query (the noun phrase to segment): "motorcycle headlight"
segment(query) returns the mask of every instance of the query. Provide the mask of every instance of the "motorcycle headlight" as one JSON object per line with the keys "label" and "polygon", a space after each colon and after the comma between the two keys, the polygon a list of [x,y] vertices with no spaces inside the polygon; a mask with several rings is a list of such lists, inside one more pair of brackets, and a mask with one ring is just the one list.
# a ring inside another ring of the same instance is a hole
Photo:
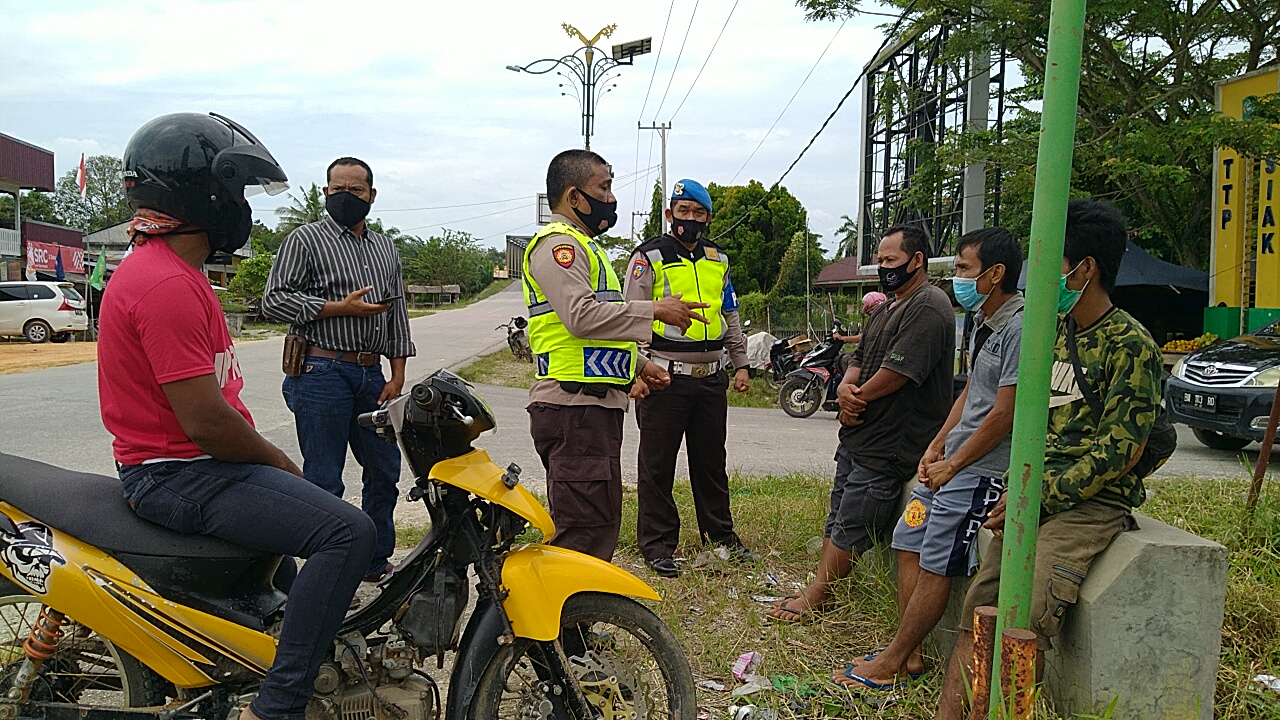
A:
{"label": "motorcycle headlight", "polygon": [[1246,385],[1256,387],[1275,387],[1280,384],[1280,366],[1276,366],[1265,370],[1256,375],[1246,383]]}
{"label": "motorcycle headlight", "polygon": [[1183,372],[1186,362],[1186,355],[1182,355],[1174,364],[1171,370],[1171,376],[1181,379],[1184,379]]}

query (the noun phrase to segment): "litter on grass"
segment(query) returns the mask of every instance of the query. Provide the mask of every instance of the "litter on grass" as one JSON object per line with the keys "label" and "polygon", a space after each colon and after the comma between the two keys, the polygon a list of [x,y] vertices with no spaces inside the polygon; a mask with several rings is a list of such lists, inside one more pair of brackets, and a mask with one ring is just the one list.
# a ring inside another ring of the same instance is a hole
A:
{"label": "litter on grass", "polygon": [[702,680],[697,683],[697,686],[704,689],[719,692],[724,692],[726,688],[725,684],[712,680]]}

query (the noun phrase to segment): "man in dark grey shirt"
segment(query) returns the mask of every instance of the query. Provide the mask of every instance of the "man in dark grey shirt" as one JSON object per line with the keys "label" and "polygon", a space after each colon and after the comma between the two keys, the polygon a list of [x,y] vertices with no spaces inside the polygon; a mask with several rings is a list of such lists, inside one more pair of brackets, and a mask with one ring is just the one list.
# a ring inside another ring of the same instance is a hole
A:
{"label": "man in dark grey shirt", "polygon": [[902,483],[915,474],[920,457],[946,418],[952,401],[955,323],[951,304],[945,293],[928,282],[929,237],[923,229],[913,226],[897,226],[887,229],[878,249],[880,283],[895,298],[874,310],[867,323],[863,339],[838,389],[841,429],[829,514],[824,531],[824,546],[814,580],[794,596],[782,599],[769,613],[772,618],[787,622],[797,622],[808,609],[821,607],[828,600],[831,583],[848,576],[854,561],[876,541],[887,538],[895,522]]}
{"label": "man in dark grey shirt", "polygon": [[967,385],[952,407],[950,414],[918,463],[920,484],[915,487],[893,533],[892,546],[897,552],[899,606],[902,610],[900,627],[887,648],[835,672],[835,682],[857,689],[891,687],[925,671],[921,643],[946,611],[953,577],[968,577],[978,566],[976,534],[1002,494],[1001,480],[1008,469],[1021,337],[1023,298],[1016,288],[1022,265],[1022,248],[1015,235],[1002,228],[985,228],[965,234],[957,244],[953,289],[957,302],[968,311],[977,311]]}
{"label": "man in dark grey shirt", "polygon": [[[376,195],[369,166],[356,158],[344,157],[329,165],[325,190],[328,218],[295,229],[282,244],[264,291],[262,310],[270,318],[291,324],[291,331],[304,337],[309,348],[300,376],[284,378],[283,392],[286,403],[294,414],[306,479],[341,498],[344,491],[342,475],[348,446],[363,469],[362,507],[377,527],[376,553],[364,580],[378,581],[392,568],[388,560],[395,546],[394,514],[401,460],[398,448],[381,440],[371,429],[357,426],[356,417],[399,395],[404,385],[406,359],[416,353],[410,337],[399,253],[388,237],[368,230],[364,220]],[[381,358],[389,358],[392,377],[384,379]]]}

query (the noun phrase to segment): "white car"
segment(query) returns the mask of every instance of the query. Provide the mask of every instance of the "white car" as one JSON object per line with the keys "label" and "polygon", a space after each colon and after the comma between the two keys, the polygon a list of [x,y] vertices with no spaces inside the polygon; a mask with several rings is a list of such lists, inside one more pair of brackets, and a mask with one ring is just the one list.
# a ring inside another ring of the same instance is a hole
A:
{"label": "white car", "polygon": [[65,342],[71,338],[73,332],[87,330],[86,301],[70,282],[42,282],[8,281],[0,283],[0,336],[25,336],[30,343]]}

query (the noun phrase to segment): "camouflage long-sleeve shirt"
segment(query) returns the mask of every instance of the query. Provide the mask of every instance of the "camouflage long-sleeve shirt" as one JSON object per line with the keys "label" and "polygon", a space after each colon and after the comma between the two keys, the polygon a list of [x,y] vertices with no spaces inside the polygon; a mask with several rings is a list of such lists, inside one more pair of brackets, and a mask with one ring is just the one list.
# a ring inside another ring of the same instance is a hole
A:
{"label": "camouflage long-sleeve shirt", "polygon": [[1052,386],[1044,468],[1042,507],[1045,514],[1063,512],[1091,498],[1109,505],[1131,509],[1140,506],[1146,498],[1142,480],[1125,471],[1151,431],[1161,403],[1162,353],[1145,328],[1127,313],[1115,307],[1090,327],[1076,331],[1076,342],[1084,376],[1104,406],[1100,422],[1095,422],[1093,412],[1077,384],[1062,324],[1055,344]]}

